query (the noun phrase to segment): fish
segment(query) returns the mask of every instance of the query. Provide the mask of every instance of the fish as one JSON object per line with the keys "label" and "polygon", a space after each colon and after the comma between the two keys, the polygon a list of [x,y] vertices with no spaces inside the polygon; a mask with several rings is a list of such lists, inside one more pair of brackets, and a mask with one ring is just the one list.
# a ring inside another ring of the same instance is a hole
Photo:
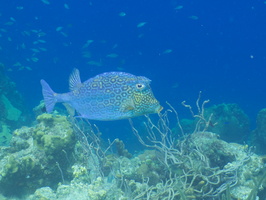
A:
{"label": "fish", "polygon": [[40,60],[36,57],[32,57],[31,60],[34,62],[38,62]]}
{"label": "fish", "polygon": [[47,0],[41,0],[44,4],[49,5],[51,3]]}
{"label": "fish", "polygon": [[120,11],[119,16],[122,17],[126,16],[126,13],[125,12],[121,12]]}
{"label": "fish", "polygon": [[5,23],[5,25],[10,26],[14,24],[14,21],[9,21]]}
{"label": "fish", "polygon": [[[32,51],[36,53],[39,53],[41,51],[35,48],[31,48]],[[26,48],[21,47],[24,49]],[[24,44],[24,43],[23,42],[23,44]]]}
{"label": "fish", "polygon": [[87,40],[87,41],[83,46],[82,48],[87,48],[90,44],[94,42],[94,40]]}
{"label": "fish", "polygon": [[47,49],[42,47],[39,47],[39,49],[43,51],[47,51]]}
{"label": "fish", "polygon": [[106,57],[111,58],[117,58],[118,56],[119,55],[115,53],[111,53],[111,54],[106,55]]}
{"label": "fish", "polygon": [[68,4],[64,4],[64,8],[66,9],[70,9],[69,5]]}
{"label": "fish", "polygon": [[194,16],[189,16],[189,18],[194,20],[198,20],[199,18],[200,17],[196,16],[192,15]]}
{"label": "fish", "polygon": [[91,58],[92,54],[91,56],[91,52],[87,51],[83,51],[82,53],[83,57],[87,58]]}
{"label": "fish", "polygon": [[41,79],[42,92],[47,113],[52,112],[56,103],[61,101],[67,107],[68,111],[75,111],[71,114],[77,113],[76,117],[86,118],[91,120],[108,121],[132,118],[143,115],[158,113],[163,109],[158,100],[155,98],[150,85],[151,80],[143,76],[136,76],[132,74],[124,72],[106,72],[89,79],[82,83],[80,77],[79,70],[75,68],[69,78],[69,86],[70,92],[60,94],[54,92],[45,80]]}
{"label": "fish", "polygon": [[62,30],[63,28],[64,27],[60,26],[56,28],[57,33],[58,32]]}
{"label": "fish", "polygon": [[102,62],[99,62],[91,60],[92,61],[87,62],[88,65],[91,65],[101,67],[102,66]]}
{"label": "fish", "polygon": [[170,49],[165,49],[167,50],[164,50],[162,54],[168,54],[172,52],[174,50]]}
{"label": "fish", "polygon": [[144,24],[145,26],[147,22],[141,22],[136,26],[139,28],[144,26]]}
{"label": "fish", "polygon": [[17,6],[16,9],[19,10],[23,10],[25,8],[22,6]]}
{"label": "fish", "polygon": [[46,43],[46,41],[44,40],[38,39],[40,40],[36,40],[40,43]]}
{"label": "fish", "polygon": [[181,5],[177,6],[173,9],[178,10],[179,10],[183,8],[183,7],[184,6]]}

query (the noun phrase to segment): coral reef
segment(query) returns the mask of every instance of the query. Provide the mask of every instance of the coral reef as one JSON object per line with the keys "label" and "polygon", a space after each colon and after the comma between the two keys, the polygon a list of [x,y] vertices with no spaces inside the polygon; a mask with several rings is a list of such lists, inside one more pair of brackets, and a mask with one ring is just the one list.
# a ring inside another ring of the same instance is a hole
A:
{"label": "coral reef", "polygon": [[[5,195],[22,195],[25,193],[31,193],[41,186],[49,186],[53,187],[57,186],[58,182],[67,180],[69,178],[67,173],[61,175],[63,169],[65,173],[68,167],[71,167],[69,153],[74,151],[75,139],[71,125],[64,116],[44,114],[37,117],[38,123],[35,127],[23,127],[14,131],[9,147],[2,147],[0,154],[0,192]],[[16,190],[12,189],[16,186]]]}
{"label": "coral reef", "polygon": [[207,116],[211,114],[212,112],[212,120],[211,120],[213,124],[211,124],[208,130],[215,133],[219,134],[221,138],[222,139],[229,142],[236,142],[240,143],[244,141],[248,136],[250,132],[250,125],[249,118],[239,106],[238,104],[218,104],[206,109],[206,114]]}
{"label": "coral reef", "polygon": [[[197,133],[192,135],[193,143],[197,145],[201,150],[204,155],[209,159],[210,167],[214,168],[218,167],[220,171],[221,170],[231,173],[229,169],[236,168],[235,172],[237,174],[234,181],[236,181],[230,189],[231,196],[236,199],[247,199],[253,188],[256,183],[256,179],[258,179],[260,174],[264,168],[264,164],[261,158],[257,155],[252,152],[247,145],[242,145],[234,143],[228,143],[222,140],[218,139],[216,134],[206,132],[204,133]],[[224,176],[220,178],[225,178]]]}
{"label": "coral reef", "polygon": [[124,142],[122,140],[116,139],[115,142],[117,153],[119,156],[123,156],[129,158],[133,157],[132,156],[132,154],[127,151],[129,150],[125,149],[125,147]]}
{"label": "coral reef", "polygon": [[[240,143],[247,139],[250,132],[250,124],[248,116],[241,109],[237,104],[226,104],[221,104],[215,105],[205,109],[204,118],[207,119],[211,116],[211,119],[208,127],[208,131],[216,133],[220,135],[221,139],[230,142],[236,142]],[[182,126],[185,133],[190,133],[194,132],[197,123],[197,119],[181,119],[180,122]],[[178,127],[174,130],[179,134],[181,134]]]}
{"label": "coral reef", "polygon": [[84,200],[95,200],[114,199],[118,199],[125,200],[128,198],[123,197],[123,193],[121,189],[119,189],[113,182],[109,183],[101,177],[99,177],[92,183],[85,183],[75,182],[75,180],[71,181],[72,182],[68,185],[59,185],[56,191],[53,191],[51,188],[47,187],[39,188],[34,194],[29,196],[28,199],[31,200],[71,200],[75,199]]}
{"label": "coral reef", "polygon": [[256,149],[258,153],[262,154],[266,154],[266,148],[265,150],[266,140],[266,108],[265,108],[261,110],[260,110],[257,116],[256,124],[256,128],[253,132],[252,130],[252,144],[256,146]]}
{"label": "coral reef", "polygon": [[7,76],[5,72],[5,67],[4,65],[0,63],[0,146],[3,145],[9,145],[9,140],[11,137],[11,131],[12,131],[16,128],[18,128],[25,124],[28,120],[29,119],[29,115],[24,106],[22,97],[21,96],[16,89],[16,87],[15,83],[10,80]]}
{"label": "coral reef", "polygon": [[[40,200],[63,200],[78,199],[83,200],[136,199],[152,199],[156,200],[165,199],[201,199],[205,200],[212,199],[240,199],[247,200],[264,196],[266,184],[264,164],[265,159],[257,155],[246,145],[225,142],[219,138],[218,134],[205,131],[194,132],[177,139],[172,138],[172,132],[165,118],[160,118],[156,125],[148,118],[147,126],[149,134],[143,139],[135,132],[141,144],[149,148],[137,155],[130,155],[122,141],[118,139],[106,145],[101,144],[100,134],[94,132],[92,125],[85,126],[80,121],[70,122],[67,117],[56,114],[42,114],[37,117],[37,124],[32,127],[25,127],[15,130],[9,146],[0,147],[0,193],[4,195],[3,199],[13,200],[17,199]],[[13,190],[14,186],[18,189]],[[114,154],[112,150],[116,150]]]}
{"label": "coral reef", "polygon": [[11,138],[12,138],[11,130],[10,130],[9,126],[5,125],[7,124],[2,124],[2,126],[0,122],[0,145],[3,146],[9,146]]}
{"label": "coral reef", "polygon": [[[176,151],[173,155],[169,153],[165,158],[163,155],[158,156],[158,152],[154,154],[153,159],[147,158],[145,162],[152,163],[147,170],[140,161],[136,163],[136,158],[129,164],[120,171],[123,175],[131,169],[136,169],[130,171],[131,189],[137,191],[141,189],[136,196],[142,194],[142,197],[150,199],[161,199],[168,195],[177,199],[209,199],[207,198],[219,199],[226,191],[226,187],[230,185],[230,195],[234,199],[247,199],[253,188],[260,173],[264,169],[264,164],[260,157],[250,152],[248,147],[233,143],[228,143],[222,140],[218,139],[218,135],[210,132],[194,133],[177,145],[176,148],[180,150],[180,155]],[[145,182],[140,181],[137,176],[133,176],[136,172],[140,174],[148,180],[145,187]],[[142,184],[138,189],[136,188],[141,182]],[[154,180],[154,174],[158,177]],[[157,159],[162,159],[159,163]],[[175,148],[170,151],[174,152]]]}
{"label": "coral reef", "polygon": [[[159,121],[155,122],[148,117],[146,124],[148,136],[143,139],[136,129],[133,128],[134,133],[138,138],[141,144],[147,147],[155,149],[161,154],[161,160],[165,167],[161,170],[167,179],[160,178],[161,183],[147,187],[138,197],[161,199],[167,196],[167,199],[220,199],[226,196],[232,196],[233,199],[248,199],[250,194],[258,187],[257,183],[264,168],[264,163],[262,158],[252,152],[252,150],[246,145],[241,145],[233,143],[228,143],[220,139],[218,135],[207,131],[211,123],[211,117],[205,118],[204,105],[209,101],[204,101],[201,107],[199,104],[199,98],[196,103],[199,113],[195,115],[190,106],[183,103],[191,112],[196,121],[194,130],[192,134],[185,134],[181,126],[179,126],[183,137],[177,140],[173,138],[174,135],[172,129],[169,129],[169,120],[167,111],[159,117]],[[177,114],[175,110],[171,106],[173,113]],[[265,190],[263,187],[261,190]]]}
{"label": "coral reef", "polygon": [[23,101],[21,96],[16,89],[16,84],[10,80],[7,76],[5,72],[5,67],[4,65],[0,63],[0,113],[0,120],[9,121],[13,121],[24,120],[26,119],[22,119],[22,112],[26,112],[25,107],[24,109]]}
{"label": "coral reef", "polygon": [[3,104],[6,116],[4,117],[8,120],[13,121],[18,121],[21,116],[21,114],[22,112],[18,109],[13,106],[8,98],[4,95],[2,95],[0,100]]}

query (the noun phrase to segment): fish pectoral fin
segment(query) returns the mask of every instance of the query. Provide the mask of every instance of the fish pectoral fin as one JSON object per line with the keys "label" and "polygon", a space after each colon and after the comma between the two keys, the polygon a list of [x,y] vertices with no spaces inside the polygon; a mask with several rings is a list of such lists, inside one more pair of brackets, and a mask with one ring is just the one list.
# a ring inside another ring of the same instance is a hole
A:
{"label": "fish pectoral fin", "polygon": [[130,105],[129,105],[125,107],[124,108],[124,112],[136,109],[132,106]]}
{"label": "fish pectoral fin", "polygon": [[131,111],[135,109],[135,106],[133,100],[129,100],[131,101],[125,102],[122,106],[122,111],[124,112]]}

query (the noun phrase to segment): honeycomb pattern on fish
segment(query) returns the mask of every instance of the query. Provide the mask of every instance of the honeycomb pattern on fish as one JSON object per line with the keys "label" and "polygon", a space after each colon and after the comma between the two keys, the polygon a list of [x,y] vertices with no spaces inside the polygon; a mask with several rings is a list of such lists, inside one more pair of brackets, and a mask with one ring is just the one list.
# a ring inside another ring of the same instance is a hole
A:
{"label": "honeycomb pattern on fish", "polygon": [[47,83],[43,79],[41,82],[43,89],[43,94],[47,111],[52,112],[55,102],[63,102],[67,104],[72,108],[76,110],[80,117],[97,120],[113,120],[130,118],[146,114],[157,113],[163,109],[155,98],[150,87],[150,81],[148,78],[141,76],[137,76],[123,72],[109,72],[101,74],[89,79],[83,83],[81,83],[78,69],[74,69],[74,70],[70,77],[70,92],[68,93],[60,94],[54,93]]}

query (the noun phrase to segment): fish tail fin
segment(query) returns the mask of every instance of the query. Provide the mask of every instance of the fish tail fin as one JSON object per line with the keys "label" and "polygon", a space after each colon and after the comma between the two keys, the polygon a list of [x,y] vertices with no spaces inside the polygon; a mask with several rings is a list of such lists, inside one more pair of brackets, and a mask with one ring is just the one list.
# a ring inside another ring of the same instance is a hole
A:
{"label": "fish tail fin", "polygon": [[42,93],[44,98],[44,102],[45,104],[46,110],[48,113],[52,112],[53,109],[57,101],[56,94],[50,87],[46,81],[42,79],[40,82],[42,86]]}

